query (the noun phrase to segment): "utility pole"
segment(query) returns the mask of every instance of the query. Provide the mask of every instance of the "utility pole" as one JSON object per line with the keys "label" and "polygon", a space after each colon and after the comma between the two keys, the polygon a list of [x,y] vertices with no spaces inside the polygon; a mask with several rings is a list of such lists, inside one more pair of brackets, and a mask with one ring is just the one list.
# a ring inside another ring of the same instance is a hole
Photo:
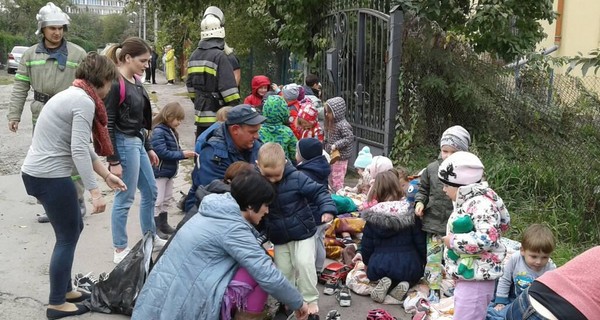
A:
{"label": "utility pole", "polygon": [[143,13],[142,17],[143,21],[143,34],[142,39],[147,40],[147,11],[146,2],[143,0],[141,0],[141,4]]}
{"label": "utility pole", "polygon": [[155,45],[158,40],[158,12],[156,8],[154,10],[154,41]]}

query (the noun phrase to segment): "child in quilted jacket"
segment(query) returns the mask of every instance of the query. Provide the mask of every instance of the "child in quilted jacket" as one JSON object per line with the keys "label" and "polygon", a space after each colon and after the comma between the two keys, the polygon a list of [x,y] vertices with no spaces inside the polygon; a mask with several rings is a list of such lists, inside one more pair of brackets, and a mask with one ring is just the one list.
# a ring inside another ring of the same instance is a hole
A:
{"label": "child in quilted jacket", "polygon": [[340,97],[335,97],[326,101],[325,106],[325,126],[326,130],[325,141],[325,151],[332,156],[332,162],[334,159],[334,151],[339,152],[339,156],[332,165],[332,173],[330,179],[330,187],[336,192],[344,187],[344,181],[348,164],[348,160],[352,154],[354,137],[350,123],[346,120],[345,116],[347,109],[344,99]]}
{"label": "child in quilted jacket", "polygon": [[153,148],[159,159],[159,164],[153,168],[156,181],[157,191],[157,195],[155,205],[155,222],[158,235],[162,238],[166,238],[175,231],[168,223],[168,211],[169,204],[173,202],[173,189],[174,177],[177,173],[178,169],[178,162],[181,160],[194,157],[195,153],[193,150],[182,150],[179,145],[179,137],[176,129],[181,123],[184,118],[185,113],[183,108],[178,102],[171,102],[161,109],[157,116],[153,119],[154,125],[151,139]]}
{"label": "child in quilted jacket", "polygon": [[460,151],[453,154],[441,163],[438,172],[438,177],[443,186],[443,190],[454,203],[454,210],[448,220],[446,236],[442,238],[445,245],[444,256],[446,273],[456,281],[454,296],[455,301],[454,319],[485,319],[487,306],[494,294],[495,280],[501,277],[503,273],[503,267],[502,262],[506,255],[506,248],[500,241],[502,235],[508,228],[510,220],[509,214],[502,200],[485,182],[481,182],[483,175],[484,167],[479,158],[472,153]]}

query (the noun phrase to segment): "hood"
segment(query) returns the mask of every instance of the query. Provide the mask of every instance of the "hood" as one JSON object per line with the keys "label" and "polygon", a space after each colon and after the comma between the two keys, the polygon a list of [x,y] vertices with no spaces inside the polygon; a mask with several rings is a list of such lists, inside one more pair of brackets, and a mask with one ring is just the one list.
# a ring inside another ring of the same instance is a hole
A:
{"label": "hood", "polygon": [[396,233],[400,230],[411,227],[415,224],[415,217],[410,209],[410,205],[404,197],[401,201],[391,201],[378,203],[361,214],[362,218],[367,222],[371,223],[379,229],[383,229],[391,233]]}
{"label": "hood", "polygon": [[472,198],[481,196],[485,198],[494,203],[498,211],[500,218],[500,229],[505,232],[508,228],[510,223],[510,217],[509,213],[504,204],[502,199],[497,195],[495,191],[490,188],[486,182],[482,182],[480,183],[472,184],[465,186],[459,187],[457,193],[456,207],[461,208],[464,203]]}
{"label": "hood", "polygon": [[219,180],[214,180],[207,185],[205,186],[199,186],[197,191],[196,194],[203,193],[205,195],[213,193],[223,194],[222,193],[230,192],[230,185],[222,181],[224,180],[217,179]]}
{"label": "hood", "polygon": [[269,78],[265,76],[261,75],[256,75],[258,76],[254,76],[251,82],[252,94],[258,97],[259,97],[263,98],[257,94],[257,89],[263,86],[267,86],[268,91],[269,89],[270,83],[271,83]]}
{"label": "hood", "polygon": [[331,168],[327,160],[324,155],[321,155],[316,157],[298,164],[297,167],[298,170],[306,173],[307,175],[316,177],[320,180],[326,180],[328,176],[329,176],[331,172]]}
{"label": "hood", "polygon": [[263,116],[267,118],[265,124],[287,125],[289,121],[290,113],[286,103],[284,99],[278,96],[271,95],[264,101],[262,112]]}
{"label": "hood", "polygon": [[297,170],[294,166],[291,161],[287,160],[284,168],[283,179],[278,182],[274,184],[277,185],[279,184],[290,175]]}
{"label": "hood", "polygon": [[330,99],[329,98],[326,102],[326,103],[331,109],[333,113],[334,121],[337,122],[341,121],[341,120],[345,119],[345,114],[347,109],[346,104],[343,98],[339,97],[335,97]]}
{"label": "hood", "polygon": [[218,194],[208,194],[201,202],[198,213],[204,216],[217,219],[243,222],[246,220],[242,217],[240,208],[235,199],[231,195],[230,193]]}

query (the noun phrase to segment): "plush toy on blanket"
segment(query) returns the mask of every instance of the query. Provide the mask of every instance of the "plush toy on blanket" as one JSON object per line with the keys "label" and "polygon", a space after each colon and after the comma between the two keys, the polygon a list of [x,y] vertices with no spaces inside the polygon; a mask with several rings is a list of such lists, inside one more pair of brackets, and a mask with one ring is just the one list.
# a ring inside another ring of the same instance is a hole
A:
{"label": "plush toy on blanket", "polygon": [[[474,258],[478,255],[464,254],[459,254],[451,249],[447,249],[449,250],[447,254],[448,258],[449,258],[455,262],[460,258],[461,260],[457,273],[462,276],[466,279],[472,279],[474,276],[474,271],[473,266]],[[462,216],[457,219],[452,223],[452,227],[451,232],[454,234],[463,234],[471,232],[475,230],[473,220],[468,216]]]}

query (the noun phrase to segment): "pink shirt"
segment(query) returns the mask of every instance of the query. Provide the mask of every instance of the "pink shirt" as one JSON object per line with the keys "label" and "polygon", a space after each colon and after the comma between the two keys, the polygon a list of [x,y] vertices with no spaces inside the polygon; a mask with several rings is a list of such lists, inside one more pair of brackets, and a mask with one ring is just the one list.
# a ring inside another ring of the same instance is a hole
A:
{"label": "pink shirt", "polygon": [[556,270],[547,272],[536,280],[544,284],[570,303],[584,315],[589,319],[596,319],[600,313],[600,273],[595,269],[600,263],[600,246],[596,246],[584,252]]}

